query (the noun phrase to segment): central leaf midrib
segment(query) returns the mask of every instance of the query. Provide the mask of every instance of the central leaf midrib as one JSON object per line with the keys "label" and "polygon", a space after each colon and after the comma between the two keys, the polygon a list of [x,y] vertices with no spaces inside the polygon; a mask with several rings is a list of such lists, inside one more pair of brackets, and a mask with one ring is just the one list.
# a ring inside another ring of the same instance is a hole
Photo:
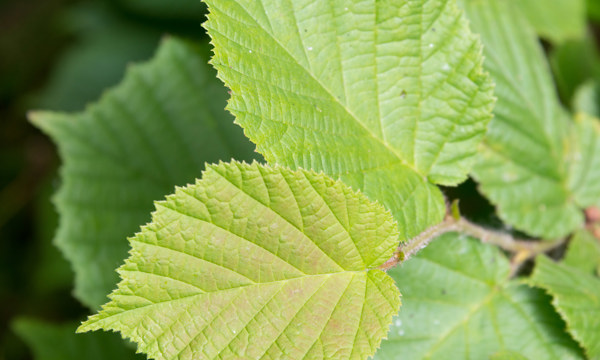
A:
{"label": "central leaf midrib", "polygon": [[466,324],[471,320],[471,318],[485,306],[493,300],[496,295],[501,291],[500,286],[492,287],[490,293],[478,303],[476,302],[474,307],[471,308],[461,321],[460,321],[451,327],[441,336],[437,340],[426,353],[423,358],[426,359],[431,359],[433,355],[438,349],[453,333]]}
{"label": "central leaf midrib", "polygon": [[[505,293],[509,290],[508,286],[509,284],[508,281],[505,285],[504,291],[497,293],[501,296],[517,310],[521,314],[523,319],[534,329],[534,333],[538,339],[547,344],[545,336],[541,333],[536,325],[540,325],[534,320],[532,320],[528,314],[524,312],[522,304],[515,302],[511,296],[510,298],[510,293]],[[557,355],[553,347],[549,346],[548,345],[547,350],[555,356]],[[556,359],[560,359],[557,356]]]}
{"label": "central leaf midrib", "polygon": [[503,162],[507,162],[510,164],[514,165],[520,169],[524,172],[540,178],[548,180],[562,186],[564,188],[566,188],[566,184],[563,179],[554,177],[546,173],[543,173],[535,167],[533,167],[529,164],[525,164],[520,158],[512,158],[510,154],[508,154],[504,151],[502,149],[498,149],[489,142],[485,140],[481,143],[481,147],[486,149],[501,158]]}
{"label": "central leaf midrib", "polygon": [[[299,228],[292,222],[279,214],[273,209],[260,201],[240,187],[235,184],[223,175],[217,171],[213,169],[212,172],[221,178],[233,187],[239,190],[243,194],[250,199],[254,201],[259,204],[282,220],[289,225],[305,238],[308,242],[313,244],[317,248],[318,248],[325,257],[330,260],[342,270],[347,270],[328,253],[315,241],[306,235],[303,230]],[[353,240],[350,238],[351,242]],[[360,257],[360,251],[359,254]]]}
{"label": "central leaf midrib", "polygon": [[[163,301],[153,302],[149,304],[130,309],[119,308],[121,311],[98,321],[103,321],[107,319],[121,316],[149,308],[150,307],[158,306],[175,302],[186,300],[193,297],[207,296],[211,294],[236,291],[240,291],[242,289],[250,287],[259,287],[263,286],[302,280],[309,278],[339,276],[349,274],[358,274],[363,273],[366,275],[370,271],[382,271],[375,269],[364,269],[366,270],[344,271],[329,273],[308,275],[304,275],[293,278],[257,283],[246,284],[239,286],[223,289],[218,289],[214,291],[200,292],[177,298]],[[133,294],[124,294],[114,293],[113,296],[134,297],[143,299],[148,301],[152,301],[144,296]],[[178,280],[174,278],[169,279]]]}
{"label": "central leaf midrib", "polygon": [[[359,256],[361,260],[362,266],[367,266],[363,255],[351,233],[342,222],[338,216],[333,210],[330,205],[327,201],[325,197],[319,192],[315,186],[304,173],[304,177],[313,190],[320,198],[327,207],[329,213],[333,216],[344,231],[350,240]],[[348,212],[347,198],[345,198],[346,204],[345,208]]]}
{"label": "central leaf midrib", "polygon": [[[379,137],[361,121],[359,119],[352,111],[339,101],[337,99],[325,85],[318,80],[312,72],[301,64],[298,60],[280,41],[261,26],[247,10],[244,6],[238,3],[239,7],[247,14],[248,18],[252,20],[256,27],[264,33],[293,60],[295,65],[296,65],[312,78],[319,87],[332,99],[334,103],[339,105],[347,114],[351,118],[363,128],[374,140],[382,145],[389,152],[391,156],[399,160],[399,162],[421,176],[427,176],[419,171],[411,164],[401,157],[394,148],[383,139]],[[244,25],[234,18],[223,12],[224,15],[228,17],[233,21]],[[232,39],[228,39],[242,46],[243,45]],[[302,37],[298,36],[303,46]],[[378,121],[381,122],[380,115]],[[218,7],[215,3],[213,6]]]}
{"label": "central leaf midrib", "polygon": [[[291,318],[286,326],[274,340],[271,345],[271,346],[267,348],[261,356],[256,358],[262,358],[268,351],[286,331],[300,312],[312,299],[322,289],[325,282],[323,282],[319,287],[304,303],[298,310],[295,315]],[[331,316],[335,311],[335,310],[346,293],[353,283],[355,275],[353,275],[346,287],[341,293],[338,298],[335,304],[331,309],[330,316],[328,316],[331,320]],[[329,322],[321,323],[321,330],[314,339],[313,345],[306,347],[306,351],[302,358],[305,359],[305,355],[310,351],[312,347],[321,337],[324,330],[327,326]]]}

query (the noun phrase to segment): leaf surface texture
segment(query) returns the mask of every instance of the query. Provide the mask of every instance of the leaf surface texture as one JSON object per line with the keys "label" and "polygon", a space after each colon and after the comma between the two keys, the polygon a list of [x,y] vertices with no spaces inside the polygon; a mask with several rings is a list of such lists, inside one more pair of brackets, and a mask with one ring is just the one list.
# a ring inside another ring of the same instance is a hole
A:
{"label": "leaf surface texture", "polygon": [[596,359],[600,357],[600,278],[563,264],[557,264],[544,256],[537,258],[536,267],[530,281],[533,285],[541,287],[554,297],[552,303],[567,323],[569,332],[580,342],[590,359]]}
{"label": "leaf surface texture", "polygon": [[496,353],[516,353],[528,359],[584,359],[577,345],[564,330],[564,324],[551,306],[549,297],[540,291],[509,279],[510,268],[509,261],[498,248],[455,234],[447,234],[435,240],[415,257],[388,273],[394,278],[402,293],[402,311],[394,319],[388,338],[377,353],[375,359],[379,360],[406,359],[488,359]]}
{"label": "leaf surface texture", "polygon": [[[598,169],[581,166],[582,161],[595,162],[595,147],[600,138],[596,125],[582,119],[574,126],[568,114],[559,103],[548,65],[534,32],[511,2],[495,0],[486,1],[466,0],[462,2],[474,30],[481,34],[486,58],[485,66],[496,83],[495,93],[498,99],[494,112],[495,116],[491,123],[478,160],[473,170],[474,177],[480,184],[480,190],[497,206],[500,217],[507,223],[532,235],[547,238],[560,238],[576,230],[584,221],[581,207],[600,200]],[[591,147],[581,147],[582,141]]]}
{"label": "leaf surface texture", "polygon": [[386,205],[396,217],[403,237],[411,237],[442,220],[444,213],[443,197],[435,184],[455,185],[465,180],[472,166],[477,146],[485,132],[493,103],[491,80],[482,71],[481,46],[476,36],[472,34],[454,1],[446,0],[378,0],[300,0],[220,1],[208,0],[209,16],[205,25],[212,39],[215,53],[212,63],[232,93],[228,108],[267,161],[295,168],[300,167],[322,171],[364,191],[369,197]]}
{"label": "leaf surface texture", "polygon": [[397,227],[390,213],[340,182],[336,182],[321,174],[233,162],[209,166],[202,179],[194,185],[179,189],[165,201],[158,203],[152,222],[131,240],[131,256],[119,270],[122,280],[109,302],[99,314],[91,317],[79,330],[86,331],[102,328],[116,330],[139,344],[139,349],[155,359],[266,359],[279,358],[302,359],[364,359],[373,354],[386,333],[393,314],[397,312],[400,304],[399,293],[392,279],[376,267],[391,257],[397,244]]}
{"label": "leaf surface texture", "polygon": [[572,237],[569,242],[568,249],[563,260],[563,263],[571,267],[577,268],[589,274],[596,274],[600,275],[600,241],[595,238],[593,234],[585,230],[581,230]]}
{"label": "leaf surface texture", "polygon": [[172,192],[175,185],[186,185],[200,175],[205,163],[231,158],[252,159],[252,144],[245,140],[240,130],[222,110],[225,105],[224,89],[214,77],[213,71],[206,65],[207,57],[204,51],[189,43],[171,38],[164,41],[154,60],[146,64],[132,67],[119,87],[107,92],[98,103],[88,107],[85,112],[74,114],[40,112],[31,114],[32,121],[57,142],[63,165],[60,172],[62,183],[55,200],[61,218],[55,242],[72,263],[76,274],[75,294],[86,305],[96,309],[106,301],[106,296],[119,280],[114,270],[127,255],[127,237],[149,220],[153,200],[159,199]]}

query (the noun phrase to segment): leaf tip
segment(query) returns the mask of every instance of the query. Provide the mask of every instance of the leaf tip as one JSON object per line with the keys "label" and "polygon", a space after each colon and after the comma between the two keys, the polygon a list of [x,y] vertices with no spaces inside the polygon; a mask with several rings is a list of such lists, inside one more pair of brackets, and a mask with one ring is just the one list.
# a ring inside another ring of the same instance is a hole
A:
{"label": "leaf tip", "polygon": [[52,112],[48,111],[38,110],[31,110],[27,112],[26,116],[30,123],[36,127],[40,129],[45,130],[48,126],[48,125],[51,120],[56,114]]}
{"label": "leaf tip", "polygon": [[98,315],[92,315],[94,316],[89,316],[87,320],[83,321],[77,328],[75,332],[77,334],[86,333],[88,332],[97,330],[98,328],[95,324],[95,320],[94,318]]}

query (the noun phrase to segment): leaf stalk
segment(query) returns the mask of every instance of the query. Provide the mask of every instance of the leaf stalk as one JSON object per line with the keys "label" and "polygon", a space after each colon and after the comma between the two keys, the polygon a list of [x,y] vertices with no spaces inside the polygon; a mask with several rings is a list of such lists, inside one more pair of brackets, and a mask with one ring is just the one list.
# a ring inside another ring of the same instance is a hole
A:
{"label": "leaf stalk", "polygon": [[401,244],[398,248],[393,257],[380,266],[379,269],[386,271],[409,259],[423,249],[434,239],[446,233],[452,232],[456,232],[470,236],[479,239],[483,242],[497,246],[506,251],[515,254],[513,258],[516,263],[513,263],[514,268],[518,268],[526,261],[540,254],[545,253],[558,247],[566,241],[566,238],[550,241],[518,239],[507,233],[486,228],[471,222],[460,216],[456,216],[450,212],[442,222],[427,229],[423,232],[415,237]]}

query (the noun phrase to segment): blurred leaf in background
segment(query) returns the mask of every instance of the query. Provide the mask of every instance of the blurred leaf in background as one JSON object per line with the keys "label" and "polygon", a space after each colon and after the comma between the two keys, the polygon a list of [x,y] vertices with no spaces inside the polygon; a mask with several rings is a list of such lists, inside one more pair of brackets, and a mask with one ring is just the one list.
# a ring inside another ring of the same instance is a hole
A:
{"label": "blurred leaf in background", "polygon": [[[73,273],[60,251],[52,244],[57,222],[56,213],[49,199],[59,185],[55,170],[58,161],[53,144],[30,125],[25,116],[27,110],[41,108],[59,111],[78,111],[99,98],[106,89],[115,86],[122,78],[128,65],[149,59],[165,34],[179,35],[202,41],[204,33],[200,26],[205,11],[200,1],[180,0],[174,1],[88,0],[8,0],[0,3],[0,153],[0,359],[45,359],[34,345],[34,354],[28,353],[25,343],[8,327],[15,317],[24,315],[53,322],[81,320],[86,311],[73,297]],[[24,330],[19,333],[29,345],[37,342],[32,338],[42,339],[58,348],[70,348],[72,344],[104,346],[106,334],[92,334],[82,341],[68,326],[17,322],[14,328]],[[119,353],[124,345],[117,335],[111,346]],[[64,353],[55,353],[60,359],[68,359]]]}
{"label": "blurred leaf in background", "polygon": [[514,2],[537,32],[543,38],[555,43],[560,43],[569,39],[579,39],[584,35],[586,26],[586,7],[585,0],[519,0]]}
{"label": "blurred leaf in background", "polygon": [[[42,85],[54,63],[53,59],[67,46],[69,37],[56,21],[63,9],[75,2],[70,0],[26,0],[22,1],[4,1],[0,3],[0,194],[0,359],[26,359],[26,348],[9,329],[9,322],[16,314],[29,313],[39,316],[59,318],[75,314],[82,309],[70,296],[70,284],[61,291],[55,291],[59,283],[71,283],[69,279],[63,278],[53,285],[38,288],[33,274],[38,270],[40,254],[44,252],[41,243],[49,247],[50,236],[43,234],[41,223],[46,223],[51,227],[52,217],[51,211],[39,211],[38,201],[48,201],[43,189],[45,183],[49,181],[55,161],[53,147],[48,140],[27,123],[24,115],[28,106],[27,95]],[[63,276],[70,277],[70,270],[59,265],[55,274],[58,278]]]}
{"label": "blurred leaf in background", "polygon": [[133,346],[123,346],[124,342],[117,333],[100,333],[95,336],[88,334],[73,336],[74,332],[78,325],[77,323],[71,323],[60,325],[52,325],[40,321],[28,319],[20,319],[13,324],[14,331],[22,337],[31,348],[37,360],[78,360],[83,358],[87,360],[104,360],[108,359],[121,360],[141,360],[145,358],[142,354],[136,354]]}
{"label": "blurred leaf in background", "polygon": [[49,200],[56,190],[56,179],[55,174],[51,174],[44,182],[40,184],[40,189],[35,200],[35,217],[36,221],[35,228],[37,250],[35,256],[36,267],[30,272],[31,276],[31,287],[41,296],[47,296],[58,291],[64,291],[71,292],[73,284],[73,275],[70,266],[62,254],[52,241],[54,237],[58,223],[58,215],[54,206]]}
{"label": "blurred leaf in background", "polygon": [[599,22],[600,22],[600,1],[596,0],[587,0],[587,10],[589,18],[594,21]]}
{"label": "blurred leaf in background", "polygon": [[61,55],[49,78],[48,83],[39,94],[39,99],[33,101],[36,107],[50,110],[73,111],[82,110],[86,104],[98,98],[105,89],[116,84],[122,78],[127,64],[149,58],[153,53],[162,34],[160,30],[144,24],[130,21],[103,3],[91,2],[67,9],[62,16],[62,24],[75,38],[74,44]]}
{"label": "blurred leaf in background", "polygon": [[125,9],[132,12],[155,19],[174,20],[180,21],[191,20],[199,25],[206,9],[206,7],[201,0],[171,0],[167,1],[163,0],[113,0]]}
{"label": "blurred leaf in background", "polygon": [[152,61],[131,67],[120,85],[106,92],[98,102],[88,107],[85,112],[71,114],[48,112],[31,113],[31,120],[57,142],[63,164],[60,171],[62,184],[54,199],[61,217],[56,237],[56,243],[72,263],[75,271],[75,296],[93,310],[106,301],[106,295],[117,285],[118,276],[114,270],[127,256],[129,245],[126,239],[150,219],[154,201],[173,191],[176,185],[183,186],[200,177],[205,164],[229,159],[252,160],[254,146],[243,136],[241,128],[233,124],[233,118],[224,111],[226,92],[208,65],[208,49],[179,39],[166,38]]}
{"label": "blurred leaf in background", "polygon": [[578,88],[584,83],[593,77],[598,71],[598,52],[596,48],[595,41],[591,36],[586,36],[580,39],[566,41],[553,48],[550,53],[550,62],[554,75],[559,94],[564,104],[571,106],[573,102],[573,98]]}
{"label": "blurred leaf in background", "polygon": [[597,80],[591,79],[578,88],[574,95],[573,104],[574,111],[587,113],[593,115],[597,117],[600,116],[600,85]]}

